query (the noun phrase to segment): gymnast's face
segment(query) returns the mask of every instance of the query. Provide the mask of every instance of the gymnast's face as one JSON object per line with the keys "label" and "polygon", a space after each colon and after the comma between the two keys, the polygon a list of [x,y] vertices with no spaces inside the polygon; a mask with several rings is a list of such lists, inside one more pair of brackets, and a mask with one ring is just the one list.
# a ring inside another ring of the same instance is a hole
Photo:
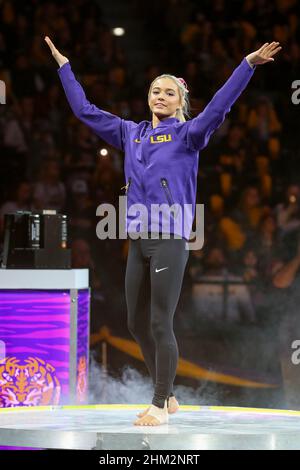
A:
{"label": "gymnast's face", "polygon": [[160,119],[167,117],[175,117],[177,109],[181,107],[179,91],[177,86],[175,82],[171,79],[167,78],[161,78],[156,80],[153,84],[150,94],[149,99],[149,106],[152,113],[153,113]]}

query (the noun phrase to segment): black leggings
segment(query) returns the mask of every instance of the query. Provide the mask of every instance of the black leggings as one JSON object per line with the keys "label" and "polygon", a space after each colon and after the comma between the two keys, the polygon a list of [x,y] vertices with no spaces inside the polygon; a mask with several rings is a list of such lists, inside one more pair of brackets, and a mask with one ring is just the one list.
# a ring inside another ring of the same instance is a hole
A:
{"label": "black leggings", "polygon": [[176,339],[173,329],[173,320],[180,293],[186,265],[189,255],[189,251],[186,247],[187,243],[183,238],[175,238],[172,234],[169,239],[151,239],[150,234],[148,239],[140,238],[136,240],[129,238],[129,249],[126,268],[125,283],[125,290],[128,314],[128,329],[139,344],[154,385],[154,396],[151,403],[163,409],[165,400],[173,394],[173,382],[175,378],[179,353]]}

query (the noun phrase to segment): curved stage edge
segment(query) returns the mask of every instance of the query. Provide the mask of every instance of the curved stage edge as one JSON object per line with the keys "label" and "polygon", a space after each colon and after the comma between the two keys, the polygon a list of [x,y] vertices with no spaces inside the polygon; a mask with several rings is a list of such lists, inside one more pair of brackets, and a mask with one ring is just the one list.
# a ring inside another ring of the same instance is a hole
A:
{"label": "curved stage edge", "polygon": [[28,448],[51,449],[114,450],[219,450],[258,449],[263,450],[300,449],[300,411],[271,409],[207,406],[181,405],[178,412],[169,416],[169,424],[151,427],[133,425],[137,413],[149,405],[139,404],[132,405],[124,404],[102,405],[20,407],[0,409],[0,446],[12,446]]}

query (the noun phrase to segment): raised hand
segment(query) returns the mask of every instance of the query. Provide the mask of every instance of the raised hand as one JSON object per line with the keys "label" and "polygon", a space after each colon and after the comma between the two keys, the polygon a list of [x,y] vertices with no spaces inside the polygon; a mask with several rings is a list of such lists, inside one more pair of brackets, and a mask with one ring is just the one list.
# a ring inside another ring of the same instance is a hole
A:
{"label": "raised hand", "polygon": [[257,65],[264,64],[269,62],[273,62],[274,60],[273,56],[281,50],[282,48],[283,47],[279,46],[279,42],[274,42],[270,43],[265,43],[261,48],[250,54],[245,57],[252,66]]}
{"label": "raised hand", "polygon": [[52,55],[57,62],[60,67],[67,62],[69,62],[68,58],[62,55],[56,48],[48,36],[47,36],[44,38],[49,47],[51,51]]}

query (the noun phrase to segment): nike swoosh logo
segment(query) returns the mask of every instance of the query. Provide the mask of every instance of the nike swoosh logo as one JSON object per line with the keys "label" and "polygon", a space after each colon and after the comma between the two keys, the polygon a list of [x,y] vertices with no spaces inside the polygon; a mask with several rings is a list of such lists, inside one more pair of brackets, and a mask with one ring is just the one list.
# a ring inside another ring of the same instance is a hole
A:
{"label": "nike swoosh logo", "polygon": [[157,269],[156,267],[155,272],[159,272],[163,270],[168,269],[168,267],[164,267],[166,268]]}

